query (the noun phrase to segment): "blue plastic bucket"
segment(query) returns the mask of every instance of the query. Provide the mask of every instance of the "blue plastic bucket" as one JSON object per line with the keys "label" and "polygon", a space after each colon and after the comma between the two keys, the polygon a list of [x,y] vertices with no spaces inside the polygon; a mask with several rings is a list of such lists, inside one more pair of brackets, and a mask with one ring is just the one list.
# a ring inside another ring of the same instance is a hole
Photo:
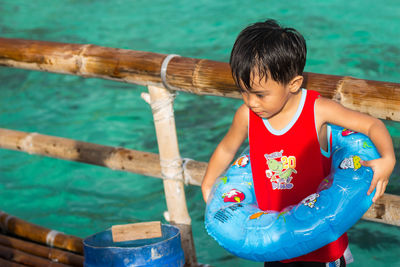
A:
{"label": "blue plastic bucket", "polygon": [[173,225],[161,225],[162,233],[162,237],[158,238],[113,243],[111,229],[103,231],[88,237],[83,241],[85,258],[84,266],[89,267],[96,267],[111,266],[115,267],[126,266],[166,266],[175,267],[184,265],[184,254],[182,249],[179,229]]}

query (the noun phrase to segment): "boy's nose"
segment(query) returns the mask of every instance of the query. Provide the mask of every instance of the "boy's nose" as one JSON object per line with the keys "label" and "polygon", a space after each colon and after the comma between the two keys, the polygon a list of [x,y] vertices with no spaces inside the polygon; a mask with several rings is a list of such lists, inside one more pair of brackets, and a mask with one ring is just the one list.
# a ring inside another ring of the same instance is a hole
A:
{"label": "boy's nose", "polygon": [[251,94],[249,94],[248,99],[248,103],[251,109],[259,107],[258,106],[258,99],[255,95]]}

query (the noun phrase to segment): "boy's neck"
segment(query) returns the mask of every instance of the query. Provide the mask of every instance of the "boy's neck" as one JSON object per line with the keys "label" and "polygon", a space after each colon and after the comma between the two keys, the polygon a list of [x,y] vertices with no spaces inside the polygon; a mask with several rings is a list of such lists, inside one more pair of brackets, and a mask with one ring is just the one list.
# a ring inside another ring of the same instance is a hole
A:
{"label": "boy's neck", "polygon": [[276,130],[278,131],[284,129],[292,120],[295,115],[300,104],[301,99],[302,95],[302,89],[300,89],[295,93],[291,93],[286,103],[280,112],[272,117],[268,119],[269,124]]}

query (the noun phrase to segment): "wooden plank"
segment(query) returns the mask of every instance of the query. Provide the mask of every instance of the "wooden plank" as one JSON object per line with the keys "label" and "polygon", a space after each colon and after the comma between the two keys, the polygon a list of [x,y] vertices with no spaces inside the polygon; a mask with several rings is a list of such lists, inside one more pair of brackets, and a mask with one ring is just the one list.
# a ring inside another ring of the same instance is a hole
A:
{"label": "wooden plank", "polygon": [[120,225],[115,225],[111,228],[113,240],[115,242],[131,241],[141,239],[146,239],[157,238],[162,236],[161,225],[161,221],[153,221],[151,222],[146,222],[130,224]]}
{"label": "wooden plank", "polygon": [[400,196],[395,195],[391,194],[384,194],[381,198],[376,201],[364,215],[362,218],[366,220],[398,226],[400,226]]}

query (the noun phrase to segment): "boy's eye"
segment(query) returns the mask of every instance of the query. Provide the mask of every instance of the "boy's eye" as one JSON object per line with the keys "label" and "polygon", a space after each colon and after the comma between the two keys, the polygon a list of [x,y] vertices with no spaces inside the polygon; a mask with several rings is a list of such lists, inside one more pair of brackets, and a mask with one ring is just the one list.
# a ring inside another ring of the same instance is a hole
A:
{"label": "boy's eye", "polygon": [[256,95],[258,98],[262,98],[266,95],[262,94],[257,94]]}

